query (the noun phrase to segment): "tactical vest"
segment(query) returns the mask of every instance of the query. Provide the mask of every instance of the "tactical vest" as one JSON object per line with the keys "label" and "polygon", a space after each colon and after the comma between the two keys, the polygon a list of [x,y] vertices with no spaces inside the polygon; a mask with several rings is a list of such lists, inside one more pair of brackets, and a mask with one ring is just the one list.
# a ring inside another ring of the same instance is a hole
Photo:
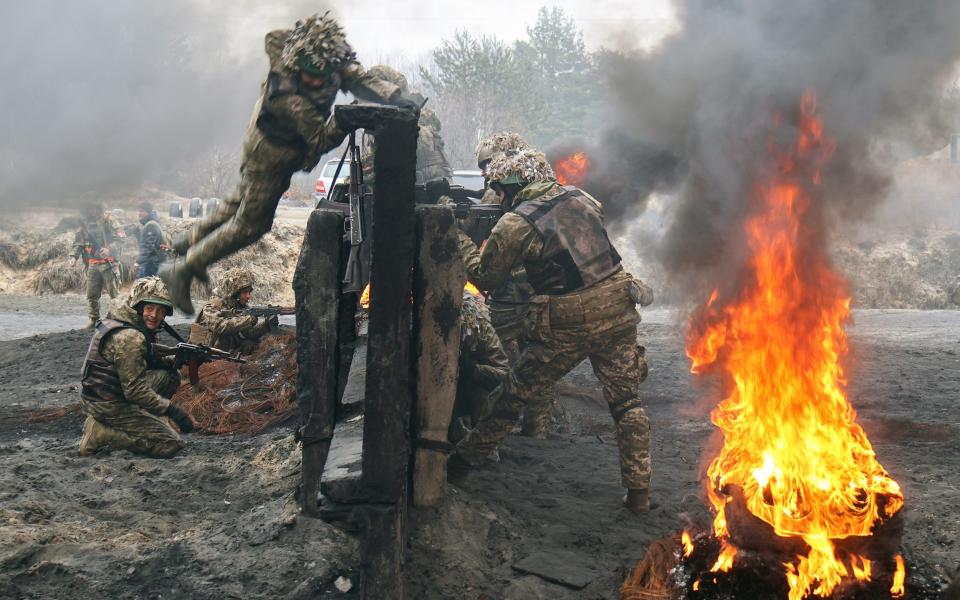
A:
{"label": "tactical vest", "polygon": [[105,319],[98,322],[84,361],[81,374],[81,396],[88,401],[109,401],[124,402],[124,397],[119,375],[114,364],[107,361],[101,353],[103,344],[108,336],[121,329],[134,328],[131,324],[111,319]]}
{"label": "tactical vest", "polygon": [[610,242],[603,224],[602,211],[599,203],[571,185],[561,194],[545,201],[533,200],[523,202],[512,210],[529,222],[541,238],[544,247],[539,260],[525,262],[528,281],[538,295],[561,295],[582,290],[606,279],[622,269],[620,256]]}

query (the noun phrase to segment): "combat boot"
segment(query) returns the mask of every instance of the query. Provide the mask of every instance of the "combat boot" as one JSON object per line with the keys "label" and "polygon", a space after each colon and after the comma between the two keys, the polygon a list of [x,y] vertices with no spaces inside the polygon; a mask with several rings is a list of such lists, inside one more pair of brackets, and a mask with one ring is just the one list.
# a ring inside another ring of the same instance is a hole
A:
{"label": "combat boot", "polygon": [[92,417],[88,416],[84,422],[83,431],[79,446],[79,456],[89,456],[93,455],[102,448],[108,445],[111,439],[111,430]]}
{"label": "combat boot", "polygon": [[652,507],[650,502],[648,490],[628,489],[626,494],[622,499],[625,507],[633,513],[638,514],[648,513]]}
{"label": "combat boot", "polygon": [[171,263],[164,264],[159,271],[158,275],[166,286],[171,296],[171,300],[175,308],[187,315],[193,315],[195,311],[191,299],[191,287],[194,277],[205,283],[207,280],[206,273],[197,273],[187,265],[184,260],[177,260]]}

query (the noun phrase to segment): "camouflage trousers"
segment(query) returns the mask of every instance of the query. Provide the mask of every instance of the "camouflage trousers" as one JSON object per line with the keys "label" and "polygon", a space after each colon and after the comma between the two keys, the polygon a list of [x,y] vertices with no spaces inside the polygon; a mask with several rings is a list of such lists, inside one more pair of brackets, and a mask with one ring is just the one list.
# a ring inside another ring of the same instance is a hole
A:
{"label": "camouflage trousers", "polygon": [[186,265],[196,273],[203,273],[209,265],[226,256],[255,242],[271,229],[277,206],[283,194],[289,187],[292,174],[302,168],[304,158],[302,150],[271,142],[252,124],[248,129],[244,145],[244,160],[241,170],[241,179],[236,188],[227,198],[220,202],[214,213],[197,222],[190,231],[186,256]]}
{"label": "camouflage trousers", "polygon": [[[500,339],[511,366],[515,366],[519,361],[523,351],[528,344],[523,336],[523,324],[529,305],[525,304],[512,305],[504,304],[490,304],[489,307],[492,323]],[[527,436],[544,440],[551,429],[554,410],[557,404],[556,382],[546,383],[523,408],[522,417],[522,433]]]}
{"label": "camouflage trousers", "polygon": [[589,359],[594,372],[603,386],[603,393],[615,422],[622,484],[629,489],[648,490],[651,476],[649,420],[641,406],[638,395],[641,378],[639,349],[636,338],[636,319],[620,319],[615,327],[598,327],[594,324],[551,329],[530,341],[510,373],[511,390],[501,396],[496,409],[490,417],[477,425],[471,436],[458,447],[456,454],[468,464],[478,464],[496,448],[508,434],[522,409],[548,386],[555,383],[585,359]]}
{"label": "camouflage trousers", "polygon": [[[100,320],[100,299],[103,291],[106,291],[111,299],[116,298],[118,294],[117,279],[112,270],[105,264],[99,264],[95,265],[89,265],[86,270],[86,276],[85,283],[88,306],[88,315],[92,323]],[[120,268],[116,266],[112,268]]]}
{"label": "camouflage trousers", "polygon": [[[179,435],[166,418],[154,414],[132,403],[98,401],[94,402],[81,398],[82,409],[87,416],[80,447],[81,454],[88,454],[101,449],[121,449],[145,456],[157,458],[168,458],[176,454],[183,446]],[[147,384],[160,395],[169,398],[175,393],[181,381],[178,371],[159,369],[146,371]]]}

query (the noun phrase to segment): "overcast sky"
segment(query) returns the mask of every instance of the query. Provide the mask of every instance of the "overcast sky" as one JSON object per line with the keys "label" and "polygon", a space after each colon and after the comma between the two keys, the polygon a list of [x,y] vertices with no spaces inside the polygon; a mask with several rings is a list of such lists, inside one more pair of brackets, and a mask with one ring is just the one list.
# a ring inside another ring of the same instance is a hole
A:
{"label": "overcast sky", "polygon": [[[526,36],[526,28],[535,22],[538,10],[543,6],[559,6],[574,19],[583,32],[588,47],[595,49],[601,46],[643,48],[654,44],[675,27],[674,11],[670,0],[570,0],[559,2],[535,0],[403,0],[356,0],[325,4],[337,14],[348,33],[348,38],[364,62],[370,63],[394,56],[401,62],[415,60],[437,46],[457,30],[467,30],[475,35],[494,35],[509,42]],[[233,11],[224,0],[206,0],[211,7],[225,7],[219,18],[224,18],[237,35],[232,41],[231,51],[242,54],[269,29],[293,24],[279,21],[281,17],[276,5],[288,4],[303,8],[304,16],[312,10],[323,10],[323,4],[313,5],[297,0],[271,3],[270,7],[249,7],[244,11]],[[296,13],[296,7],[286,11]]]}

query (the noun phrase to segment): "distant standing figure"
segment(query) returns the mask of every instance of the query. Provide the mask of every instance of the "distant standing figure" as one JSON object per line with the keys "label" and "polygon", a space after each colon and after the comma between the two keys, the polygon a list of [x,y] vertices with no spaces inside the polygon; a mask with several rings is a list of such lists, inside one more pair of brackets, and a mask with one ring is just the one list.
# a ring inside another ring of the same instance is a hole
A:
{"label": "distant standing figure", "polygon": [[100,297],[105,289],[111,298],[116,298],[118,294],[119,274],[117,260],[111,246],[127,235],[115,218],[108,214],[101,202],[83,206],[81,210],[81,226],[75,237],[75,249],[71,256],[69,263],[71,267],[75,266],[78,260],[82,260],[86,270],[85,284],[89,318],[88,329],[93,329],[100,318]]}
{"label": "distant standing figure", "polygon": [[138,238],[139,252],[134,267],[137,271],[137,278],[155,276],[166,255],[167,246],[165,240],[165,236],[155,211],[149,202],[142,202],[139,207],[139,221],[141,225]]}

